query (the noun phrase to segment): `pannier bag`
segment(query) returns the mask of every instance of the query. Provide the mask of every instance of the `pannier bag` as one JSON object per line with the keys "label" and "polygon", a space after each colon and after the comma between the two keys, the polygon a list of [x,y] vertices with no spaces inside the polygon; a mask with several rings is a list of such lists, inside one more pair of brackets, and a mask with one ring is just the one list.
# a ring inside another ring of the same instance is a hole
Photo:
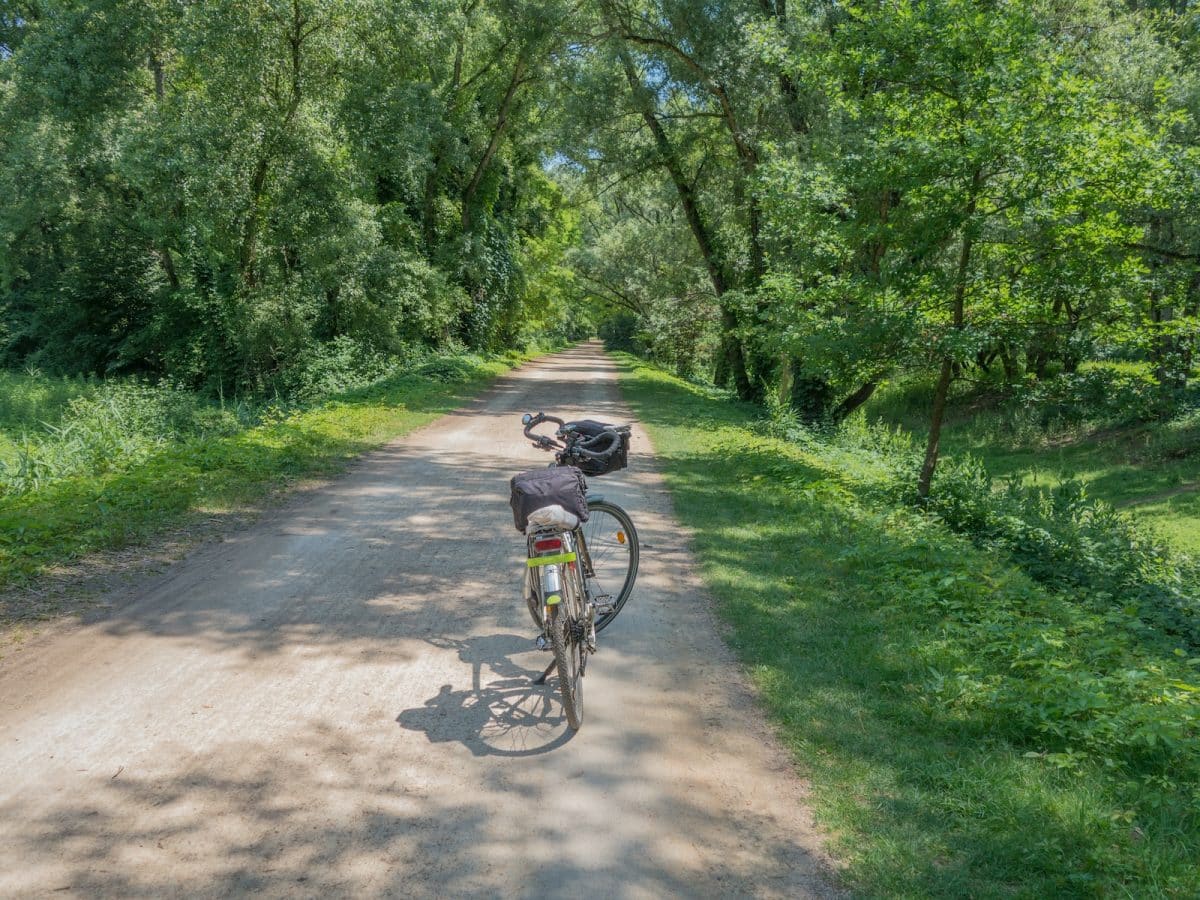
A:
{"label": "pannier bag", "polygon": [[585,438],[581,445],[586,449],[593,450],[592,443],[605,446],[610,439],[600,437],[606,432],[614,432],[619,439],[613,449],[602,458],[579,457],[574,462],[585,475],[593,477],[607,474],[627,467],[630,444],[630,430],[628,426],[615,426],[591,420],[581,420],[570,423],[574,430]]}
{"label": "pannier bag", "polygon": [[[545,468],[519,474],[511,478],[511,497],[510,502],[516,528],[524,534],[529,524],[530,516],[537,510],[558,506],[582,522],[587,522],[588,510],[586,498],[586,483],[583,473],[572,465],[552,468]],[[556,513],[551,519],[557,520]]]}

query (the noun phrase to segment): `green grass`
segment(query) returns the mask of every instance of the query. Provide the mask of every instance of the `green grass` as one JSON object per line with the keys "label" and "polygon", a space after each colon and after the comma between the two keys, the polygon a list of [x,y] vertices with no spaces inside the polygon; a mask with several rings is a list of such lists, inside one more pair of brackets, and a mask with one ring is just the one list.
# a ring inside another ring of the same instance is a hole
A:
{"label": "green grass", "polygon": [[[996,478],[1015,478],[1027,485],[1052,487],[1071,477],[1085,483],[1089,495],[1125,510],[1183,551],[1200,555],[1200,413],[1194,411],[1164,422],[1112,426],[1102,423],[1042,427],[1030,418],[1031,411],[960,385],[960,393],[950,401],[941,447],[947,458],[968,453],[980,459]],[[884,386],[865,408],[866,419],[902,428],[920,442],[925,441],[931,385],[916,379]]]}
{"label": "green grass", "polygon": [[1058,441],[1010,444],[989,439],[964,425],[948,433],[945,445],[948,454],[968,452],[980,458],[996,477],[1016,477],[1028,485],[1054,486],[1073,476],[1087,485],[1088,494],[1123,509],[1155,529],[1164,538],[1184,551],[1200,555],[1200,435],[1194,437],[1194,455],[1175,459],[1159,457],[1153,453],[1160,426],[1134,426],[1094,435],[1078,435]]}
{"label": "green grass", "polygon": [[845,880],[860,896],[905,897],[1200,896],[1199,677],[1170,640],[1140,630],[1133,618],[1047,591],[998,554],[983,552],[912,510],[886,505],[873,488],[877,467],[844,448],[818,452],[763,435],[753,410],[622,356],[622,390],[650,434],[681,519],[692,531],[703,574],[731,628],[731,643],[747,667],[799,768],[813,783],[812,803],[846,869]]}
{"label": "green grass", "polygon": [[0,433],[11,433],[34,429],[47,422],[56,422],[73,399],[94,394],[97,382],[84,378],[50,377],[34,372],[0,371]]}
{"label": "green grass", "polygon": [[[366,389],[341,395],[310,408],[271,416],[252,427],[190,434],[140,447],[137,455],[106,469],[53,479],[38,489],[0,495],[0,588],[34,579],[52,566],[92,552],[126,546],[183,523],[196,513],[212,514],[243,507],[295,478],[332,474],[352,458],[456,408],[491,379],[529,356],[512,353],[503,358],[464,357],[439,361],[421,368],[421,372],[387,380]],[[0,409],[24,409],[22,415],[12,414],[5,423],[28,424],[32,405],[0,402]],[[17,382],[18,392],[30,393],[30,383]],[[38,414],[53,413],[55,407],[42,405]]]}
{"label": "green grass", "polygon": [[72,399],[93,395],[96,383],[87,379],[77,378],[50,378],[34,372],[0,371],[0,463],[7,463],[16,459],[18,442],[22,434],[38,430],[48,424],[56,424]]}

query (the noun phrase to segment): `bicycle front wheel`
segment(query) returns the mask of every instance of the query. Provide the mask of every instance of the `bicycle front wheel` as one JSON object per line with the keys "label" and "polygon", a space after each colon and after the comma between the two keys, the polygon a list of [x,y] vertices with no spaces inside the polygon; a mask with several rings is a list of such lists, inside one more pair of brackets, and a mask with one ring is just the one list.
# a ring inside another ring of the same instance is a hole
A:
{"label": "bicycle front wheel", "polygon": [[637,531],[625,510],[613,503],[603,500],[588,500],[589,520],[578,527],[591,565],[592,575],[585,580],[587,597],[606,608],[595,620],[595,629],[598,633],[616,618],[631,594],[638,571],[640,548]]}

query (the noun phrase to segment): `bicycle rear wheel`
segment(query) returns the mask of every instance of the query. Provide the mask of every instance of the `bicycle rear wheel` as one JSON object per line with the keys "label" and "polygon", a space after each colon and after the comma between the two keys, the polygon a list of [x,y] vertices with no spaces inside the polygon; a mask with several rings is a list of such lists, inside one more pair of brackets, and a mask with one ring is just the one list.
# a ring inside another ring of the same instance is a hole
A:
{"label": "bicycle rear wheel", "polygon": [[584,608],[579,587],[578,576],[564,568],[565,583],[561,601],[550,608],[550,638],[557,669],[558,683],[565,717],[570,728],[575,731],[581,727],[583,710],[583,684],[584,658],[587,651],[587,617],[590,610]]}
{"label": "bicycle rear wheel", "polygon": [[589,520],[578,527],[591,564],[593,576],[585,579],[585,593],[589,599],[610,606],[596,618],[595,629],[598,633],[616,618],[631,594],[638,571],[640,548],[637,530],[626,511],[609,500],[589,500]]}

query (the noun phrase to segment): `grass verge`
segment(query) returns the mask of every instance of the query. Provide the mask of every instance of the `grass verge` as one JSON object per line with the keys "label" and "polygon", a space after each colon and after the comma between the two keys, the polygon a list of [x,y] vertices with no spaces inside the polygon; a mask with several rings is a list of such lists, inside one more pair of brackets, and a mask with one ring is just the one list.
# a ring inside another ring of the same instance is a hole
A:
{"label": "grass verge", "polygon": [[1133,616],[1050,591],[999,555],[980,550],[914,511],[885,505],[871,486],[871,471],[761,434],[751,410],[623,356],[621,389],[652,437],[679,516],[695,532],[694,549],[739,653],[801,771],[812,780],[816,815],[834,836],[832,850],[847,862],[846,881],[862,897],[1200,896],[1200,799],[1197,725],[1200,721],[1200,660],[1182,658],[1168,637],[1146,633]]}
{"label": "grass verge", "polygon": [[[1027,486],[1053,487],[1071,479],[1085,484],[1088,495],[1120,508],[1146,524],[1181,551],[1200,556],[1200,415],[1196,393],[1162,419],[1146,419],[1145,402],[1131,402],[1106,411],[1096,397],[1073,398],[1078,402],[1057,404],[1058,408],[1068,407],[1074,418],[1066,421],[1045,409],[1055,403],[1027,403],[963,383],[949,403],[941,450],[948,458],[970,454],[981,461],[996,479],[1015,479]],[[933,385],[929,379],[912,377],[884,385],[863,408],[866,420],[904,429],[921,446],[926,438]],[[1126,365],[1121,371],[1134,374],[1137,370]]]}
{"label": "grass verge", "polygon": [[484,359],[469,357],[454,359],[422,375],[410,374],[338,396],[306,409],[283,414],[231,434],[199,435],[162,445],[147,457],[110,471],[59,479],[38,490],[0,497],[0,588],[27,582],[56,565],[92,552],[123,547],[185,522],[195,513],[211,514],[246,506],[297,477],[332,475],[351,459],[456,408],[494,377],[536,354],[511,353],[502,358]]}

